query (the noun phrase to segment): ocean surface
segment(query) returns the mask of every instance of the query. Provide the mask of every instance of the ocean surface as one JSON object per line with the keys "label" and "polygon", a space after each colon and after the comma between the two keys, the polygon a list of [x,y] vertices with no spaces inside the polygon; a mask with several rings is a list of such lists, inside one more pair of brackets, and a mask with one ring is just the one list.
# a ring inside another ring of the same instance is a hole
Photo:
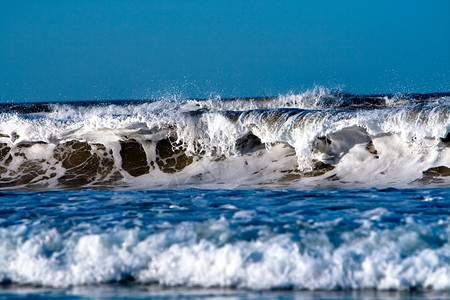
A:
{"label": "ocean surface", "polygon": [[450,94],[366,95],[345,94],[317,88],[304,93],[261,98],[205,99],[183,99],[175,97],[145,101],[141,100],[49,103],[0,103],[0,298],[81,299],[87,298],[232,299],[450,299]]}

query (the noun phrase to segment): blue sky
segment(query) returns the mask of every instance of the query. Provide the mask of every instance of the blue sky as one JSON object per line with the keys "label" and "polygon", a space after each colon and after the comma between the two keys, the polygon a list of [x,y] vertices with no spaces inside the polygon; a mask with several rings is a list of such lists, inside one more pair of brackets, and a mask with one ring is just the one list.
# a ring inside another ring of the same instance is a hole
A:
{"label": "blue sky", "polygon": [[450,1],[210,1],[100,1],[1,1],[0,9],[0,102],[149,98],[173,95],[202,98],[217,95],[224,97],[277,95],[292,92],[300,92],[318,85],[354,93],[450,92]]}

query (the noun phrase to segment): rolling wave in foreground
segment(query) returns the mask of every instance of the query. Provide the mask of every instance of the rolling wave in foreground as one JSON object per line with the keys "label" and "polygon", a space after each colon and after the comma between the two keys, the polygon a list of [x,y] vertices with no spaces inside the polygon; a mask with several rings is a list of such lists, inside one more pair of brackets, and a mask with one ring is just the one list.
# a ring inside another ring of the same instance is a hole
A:
{"label": "rolling wave in foreground", "polygon": [[301,291],[321,291],[320,297],[355,297],[347,294],[337,296],[329,291],[396,291],[410,297],[441,298],[450,298],[450,94],[372,95],[351,95],[316,89],[302,94],[265,98],[95,102],[59,103],[0,104],[0,294],[21,297],[31,288],[30,298],[41,296],[48,288],[50,297],[70,297],[80,289],[91,289],[124,288],[127,297],[145,297],[161,293],[172,298],[217,296],[232,297],[292,296]]}
{"label": "rolling wave in foreground", "polygon": [[301,191],[293,190],[214,190],[126,191],[55,191],[30,194],[25,192],[0,192],[0,198],[5,201],[0,213],[0,283],[63,288],[83,285],[132,283],[170,287],[230,288],[258,290],[282,289],[295,290],[329,290],[450,291],[450,214],[449,188],[436,189],[330,190]]}
{"label": "rolling wave in foreground", "polygon": [[149,189],[191,187],[214,188],[243,188],[266,187],[307,188],[398,187],[429,185],[449,186],[450,177],[450,94],[422,94],[402,96],[363,96],[332,93],[321,88],[303,94],[264,98],[143,101],[19,104],[0,104],[0,189],[17,189],[124,188]]}

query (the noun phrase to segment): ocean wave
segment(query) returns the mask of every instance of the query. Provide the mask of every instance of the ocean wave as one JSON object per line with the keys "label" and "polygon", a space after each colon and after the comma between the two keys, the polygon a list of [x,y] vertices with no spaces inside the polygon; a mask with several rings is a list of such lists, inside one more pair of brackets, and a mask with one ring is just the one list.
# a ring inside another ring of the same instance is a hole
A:
{"label": "ocean wave", "polygon": [[[424,225],[409,217],[396,226],[381,226],[377,221],[389,215],[384,209],[376,209],[365,212],[365,220],[353,220],[359,225],[352,230],[346,230],[338,219],[321,222],[296,224],[298,234],[275,233],[267,226],[247,228],[242,232],[236,232],[231,223],[223,218],[202,223],[184,223],[149,234],[144,229],[132,228],[128,229],[111,227],[101,232],[86,224],[68,232],[62,232],[55,228],[44,229],[23,224],[0,229],[0,282],[10,282],[26,285],[61,287],[79,285],[130,281],[142,284],[158,284],[163,286],[212,287],[225,287],[264,290],[270,289],[327,290],[373,289],[382,290],[450,290],[450,246],[448,242],[450,235],[449,219]],[[244,211],[237,211],[232,219],[252,218]]]}
{"label": "ocean wave", "polygon": [[448,185],[450,181],[450,94],[376,95],[352,95],[332,92],[319,88],[297,95],[285,95],[269,98],[216,99],[192,100],[169,99],[150,101],[11,104],[0,104],[0,188],[28,189],[89,187],[94,188],[157,188],[194,186],[215,187],[289,186],[293,188],[304,187],[366,186]]}

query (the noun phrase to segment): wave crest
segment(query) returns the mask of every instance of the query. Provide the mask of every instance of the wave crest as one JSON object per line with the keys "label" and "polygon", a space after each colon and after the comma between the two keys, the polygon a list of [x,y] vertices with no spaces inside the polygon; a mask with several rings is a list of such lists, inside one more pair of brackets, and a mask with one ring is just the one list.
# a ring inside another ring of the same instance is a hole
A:
{"label": "wave crest", "polygon": [[161,187],[175,181],[179,184],[241,186],[280,185],[293,187],[350,185],[382,186],[430,183],[448,185],[447,170],[450,166],[449,134],[450,130],[450,99],[448,94],[433,94],[398,96],[377,95],[373,96],[349,95],[317,89],[298,95],[286,95],[273,98],[153,101],[143,101],[108,103],[39,104],[7,105],[1,106],[0,125],[0,188],[103,186],[101,187]]}

